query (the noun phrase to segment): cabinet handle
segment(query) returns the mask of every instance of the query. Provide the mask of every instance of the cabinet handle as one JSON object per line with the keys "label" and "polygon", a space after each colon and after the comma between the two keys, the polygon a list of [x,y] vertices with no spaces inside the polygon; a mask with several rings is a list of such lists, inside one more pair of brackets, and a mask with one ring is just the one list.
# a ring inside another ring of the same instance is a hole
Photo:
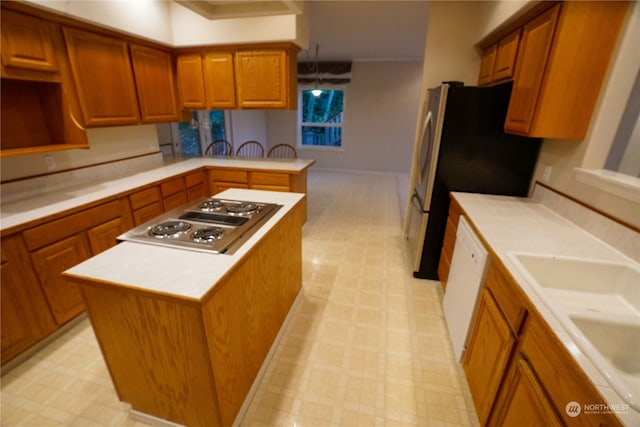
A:
{"label": "cabinet handle", "polygon": [[71,109],[68,110],[69,114],[69,115],[72,121],[76,127],[83,131],[86,131],[86,128],[81,125],[77,120],[74,115]]}

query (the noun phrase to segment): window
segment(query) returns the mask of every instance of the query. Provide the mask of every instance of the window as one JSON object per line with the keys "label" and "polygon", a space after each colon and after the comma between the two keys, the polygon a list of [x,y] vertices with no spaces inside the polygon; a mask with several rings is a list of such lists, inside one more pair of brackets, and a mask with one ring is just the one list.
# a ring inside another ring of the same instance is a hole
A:
{"label": "window", "polygon": [[302,89],[299,93],[301,99],[299,103],[298,138],[298,146],[307,148],[312,147],[329,147],[338,148],[342,147],[342,130],[344,110],[345,90],[323,89],[318,96],[314,96],[311,89]]}
{"label": "window", "polygon": [[225,112],[222,110],[212,110],[208,111],[192,111],[192,120],[189,122],[178,122],[180,141],[182,155],[187,156],[201,156],[205,151],[207,146],[213,141],[220,139],[226,139],[225,122]]}

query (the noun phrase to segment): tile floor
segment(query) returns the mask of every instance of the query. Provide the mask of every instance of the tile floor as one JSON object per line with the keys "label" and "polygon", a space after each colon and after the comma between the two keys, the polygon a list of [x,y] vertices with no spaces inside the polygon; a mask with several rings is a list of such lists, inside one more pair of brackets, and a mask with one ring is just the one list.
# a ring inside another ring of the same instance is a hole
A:
{"label": "tile floor", "polygon": [[[388,174],[325,171],[311,169],[309,176],[309,218],[303,232],[303,289],[271,360],[239,424],[243,426],[267,427],[346,426],[474,426],[478,424],[462,369],[454,360],[440,305],[441,292],[439,283],[412,278],[406,245],[401,236],[403,202],[398,192],[398,177]],[[118,401],[88,320],[83,320],[62,337],[2,377],[1,411],[2,427],[25,426],[49,427],[60,426],[144,426],[129,419],[126,406]]]}

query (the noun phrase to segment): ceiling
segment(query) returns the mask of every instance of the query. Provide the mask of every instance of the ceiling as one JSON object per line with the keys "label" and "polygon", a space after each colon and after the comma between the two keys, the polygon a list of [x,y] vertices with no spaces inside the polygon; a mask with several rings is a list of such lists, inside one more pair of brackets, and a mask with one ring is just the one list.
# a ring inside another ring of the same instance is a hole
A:
{"label": "ceiling", "polygon": [[[307,54],[312,61],[315,56],[315,46],[319,45],[319,60],[419,60],[423,57],[427,23],[427,0],[305,0],[304,5],[310,18],[310,52],[302,51],[299,56],[299,60],[306,60]],[[176,2],[209,19],[218,19],[281,14],[300,14],[303,9],[303,2],[298,0],[175,0]]]}

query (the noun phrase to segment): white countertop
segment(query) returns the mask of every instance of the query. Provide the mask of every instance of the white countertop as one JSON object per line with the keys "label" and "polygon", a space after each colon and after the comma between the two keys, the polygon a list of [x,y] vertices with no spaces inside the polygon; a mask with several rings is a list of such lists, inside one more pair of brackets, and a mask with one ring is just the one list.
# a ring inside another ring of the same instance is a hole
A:
{"label": "white countertop", "polygon": [[221,197],[232,199],[271,203],[283,205],[274,215],[265,222],[253,236],[249,239],[232,255],[208,253],[130,242],[123,242],[73,267],[65,272],[74,276],[105,282],[188,299],[199,300],[236,264],[246,255],[248,251],[278,223],[305,195],[295,193],[240,189],[230,189],[219,193]]}
{"label": "white countertop", "polygon": [[138,187],[191,171],[204,166],[217,167],[257,169],[268,171],[283,171],[299,173],[312,165],[316,161],[307,159],[256,159],[194,158],[120,178],[102,182],[96,182],[71,186],[58,191],[49,192],[33,197],[24,198],[0,205],[0,229],[6,229],[12,227],[117,195],[134,189]]}
{"label": "white countertop", "polygon": [[[528,284],[525,278],[507,255],[510,251],[583,258],[606,261],[636,262],[543,205],[523,198],[453,192],[454,196],[468,216],[467,217],[485,241],[491,247],[554,332],[569,351],[580,366],[606,399],[613,404],[625,404],[588,358],[577,346],[566,330]],[[629,407],[627,413],[618,413],[619,417],[629,425],[640,425],[640,413]]]}

